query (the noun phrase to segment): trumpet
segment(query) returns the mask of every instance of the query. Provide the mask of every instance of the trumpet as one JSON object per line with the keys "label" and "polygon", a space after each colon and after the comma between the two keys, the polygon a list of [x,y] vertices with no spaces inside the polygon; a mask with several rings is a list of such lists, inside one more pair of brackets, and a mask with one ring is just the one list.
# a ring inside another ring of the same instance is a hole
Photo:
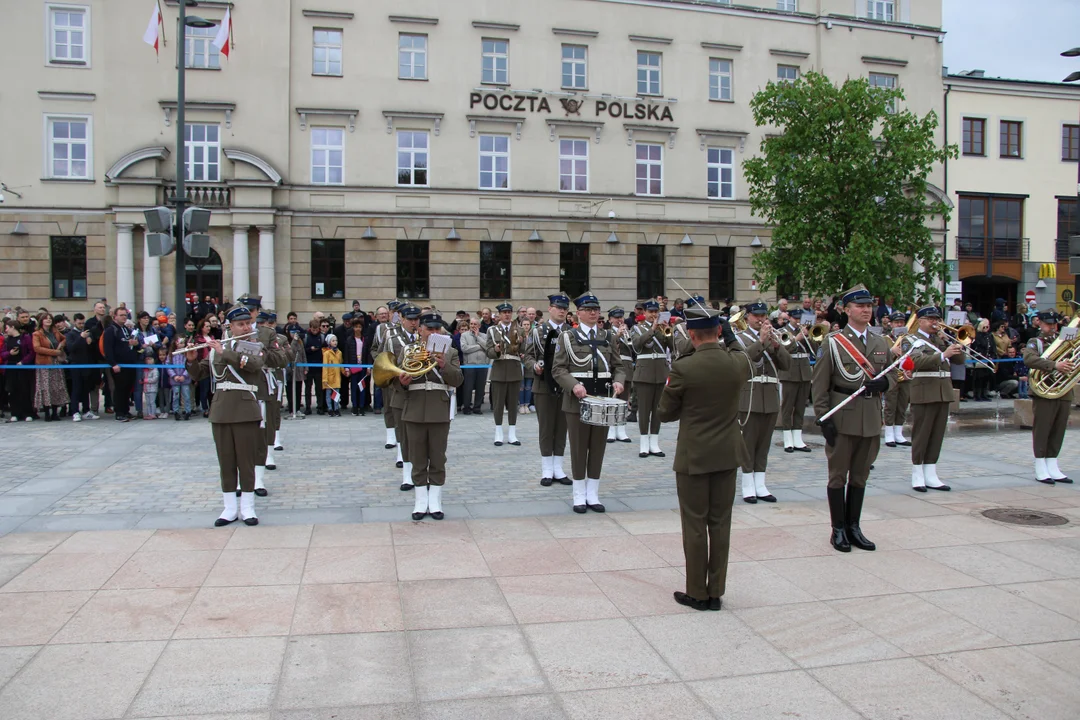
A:
{"label": "trumpet", "polygon": [[657,322],[655,325],[655,332],[669,338],[673,335],[673,329],[670,325]]}
{"label": "trumpet", "polygon": [[[180,355],[210,347],[211,343],[203,343],[203,344],[187,347],[174,351],[170,356]],[[222,343],[255,335],[259,332],[256,330],[251,332],[240,335],[223,338]]]}

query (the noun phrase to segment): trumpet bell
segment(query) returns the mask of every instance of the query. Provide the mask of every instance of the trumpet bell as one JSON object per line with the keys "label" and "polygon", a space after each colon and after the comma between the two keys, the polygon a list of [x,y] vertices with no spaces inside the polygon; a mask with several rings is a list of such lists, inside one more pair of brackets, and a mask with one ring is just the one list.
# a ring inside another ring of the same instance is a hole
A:
{"label": "trumpet bell", "polygon": [[389,386],[395,377],[397,377],[401,374],[402,370],[395,365],[393,353],[387,352],[383,352],[378,355],[373,363],[372,374],[372,380],[376,387],[381,388],[385,388]]}
{"label": "trumpet bell", "polygon": [[828,322],[820,322],[811,327],[809,336],[812,341],[819,343],[823,341],[830,331],[831,327]]}

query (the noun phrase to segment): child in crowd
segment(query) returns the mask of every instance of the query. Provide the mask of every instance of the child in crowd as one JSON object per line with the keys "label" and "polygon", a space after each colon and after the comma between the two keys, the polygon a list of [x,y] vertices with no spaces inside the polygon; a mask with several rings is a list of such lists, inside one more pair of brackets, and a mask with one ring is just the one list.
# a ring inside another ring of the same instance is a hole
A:
{"label": "child in crowd", "polygon": [[[327,412],[328,416],[335,417],[340,417],[340,389],[341,367],[322,367],[322,387],[325,393]],[[337,337],[331,333],[327,335],[322,353],[324,365],[340,365],[342,361],[342,354],[338,347]]]}
{"label": "child in crowd", "polygon": [[[157,401],[158,419],[167,419],[171,406],[171,390],[170,377],[167,371],[163,368],[159,367],[160,381],[159,379]],[[171,364],[168,349],[165,345],[159,345],[156,350],[157,356],[157,364],[160,366],[166,366]]]}
{"label": "child in crowd", "polygon": [[[171,407],[175,421],[180,421],[182,416],[184,421],[189,421],[191,412],[191,395],[192,379],[183,363],[183,356],[175,356],[178,360],[174,363],[182,366],[178,368],[170,368],[167,372],[172,390]],[[186,338],[176,338],[176,350],[182,350],[187,344]]]}
{"label": "child in crowd", "polygon": [[156,406],[156,401],[160,376],[160,372],[156,366],[154,355],[145,355],[145,362],[147,368],[142,372],[142,377],[143,409],[144,407],[143,420],[157,419]]}

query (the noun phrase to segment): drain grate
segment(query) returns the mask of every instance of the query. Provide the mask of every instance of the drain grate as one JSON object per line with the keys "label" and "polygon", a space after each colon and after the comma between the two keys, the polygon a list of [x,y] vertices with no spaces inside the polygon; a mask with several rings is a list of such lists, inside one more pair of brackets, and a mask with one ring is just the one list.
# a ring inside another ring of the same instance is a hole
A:
{"label": "drain grate", "polygon": [[1019,508],[996,508],[983,511],[982,515],[993,520],[1006,523],[1028,526],[1060,526],[1068,523],[1068,518],[1048,512]]}

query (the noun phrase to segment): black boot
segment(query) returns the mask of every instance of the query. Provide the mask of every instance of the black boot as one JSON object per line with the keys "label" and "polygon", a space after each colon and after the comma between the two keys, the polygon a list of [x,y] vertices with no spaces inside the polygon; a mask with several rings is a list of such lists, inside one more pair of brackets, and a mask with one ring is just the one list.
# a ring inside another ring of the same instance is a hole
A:
{"label": "black boot", "polygon": [[845,506],[844,489],[828,487],[827,492],[832,528],[831,544],[838,552],[850,552],[851,548],[845,529]]}
{"label": "black boot", "polygon": [[855,487],[849,484],[847,488],[846,507],[846,523],[848,538],[851,544],[863,550],[872,551],[876,550],[876,545],[864,536],[859,526],[865,492],[865,488]]}

